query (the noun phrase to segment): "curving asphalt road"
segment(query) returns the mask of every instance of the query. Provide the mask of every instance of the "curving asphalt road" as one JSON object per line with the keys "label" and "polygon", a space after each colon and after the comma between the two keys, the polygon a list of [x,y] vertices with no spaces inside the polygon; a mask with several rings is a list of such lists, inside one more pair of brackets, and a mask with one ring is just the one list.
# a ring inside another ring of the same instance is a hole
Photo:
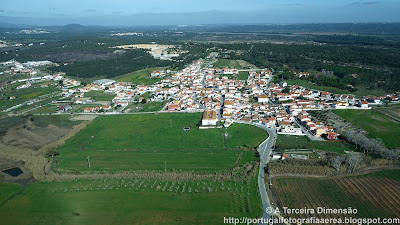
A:
{"label": "curving asphalt road", "polygon": [[254,125],[261,128],[268,132],[269,136],[267,140],[266,140],[260,145],[258,150],[260,155],[260,169],[258,179],[259,189],[263,207],[263,219],[261,223],[259,224],[268,224],[263,222],[266,222],[270,218],[273,213],[273,212],[269,210],[272,209],[267,193],[265,184],[264,179],[264,169],[270,161],[270,158],[273,146],[277,137],[276,129],[272,128],[268,128],[265,126],[256,124],[258,125]]}

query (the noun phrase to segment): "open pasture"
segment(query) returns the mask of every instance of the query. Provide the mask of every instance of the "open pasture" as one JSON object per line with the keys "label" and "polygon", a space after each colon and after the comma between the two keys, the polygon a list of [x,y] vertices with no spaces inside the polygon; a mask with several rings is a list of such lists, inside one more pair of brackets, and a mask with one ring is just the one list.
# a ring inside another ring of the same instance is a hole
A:
{"label": "open pasture", "polygon": [[166,181],[156,180],[103,179],[99,180],[80,180],[68,182],[54,182],[50,183],[38,182],[31,185],[4,205],[0,205],[0,224],[140,224],[223,224],[223,218],[230,216],[243,216],[256,217],[261,214],[261,205],[256,186],[256,179],[246,182],[215,182],[206,180],[202,181]]}

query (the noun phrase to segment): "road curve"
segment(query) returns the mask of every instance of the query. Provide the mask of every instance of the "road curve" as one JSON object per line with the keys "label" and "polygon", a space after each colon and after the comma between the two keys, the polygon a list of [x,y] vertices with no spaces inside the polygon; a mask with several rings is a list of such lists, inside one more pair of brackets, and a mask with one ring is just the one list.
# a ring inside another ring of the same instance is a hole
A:
{"label": "road curve", "polygon": [[263,207],[263,219],[260,224],[267,224],[266,222],[271,216],[273,212],[271,211],[272,207],[270,203],[269,198],[267,194],[266,188],[264,180],[264,169],[270,161],[271,152],[277,136],[276,129],[272,128],[267,128],[266,126],[260,125],[256,125],[256,126],[261,128],[268,132],[269,136],[267,140],[266,140],[261,144],[260,145],[258,150],[260,155],[260,169],[258,179],[259,189]]}
{"label": "road curve", "polygon": [[277,133],[276,128],[269,128],[264,125],[253,123],[249,123],[241,121],[234,121],[237,123],[252,125],[260,128],[268,132],[269,136],[264,142],[260,144],[258,150],[260,157],[260,168],[259,172],[258,181],[259,189],[263,207],[263,213],[262,220],[260,224],[269,224],[266,223],[273,213],[272,207],[270,203],[269,198],[267,194],[266,188],[264,180],[264,169],[270,161],[271,151],[272,153],[272,148],[275,142],[277,137]]}

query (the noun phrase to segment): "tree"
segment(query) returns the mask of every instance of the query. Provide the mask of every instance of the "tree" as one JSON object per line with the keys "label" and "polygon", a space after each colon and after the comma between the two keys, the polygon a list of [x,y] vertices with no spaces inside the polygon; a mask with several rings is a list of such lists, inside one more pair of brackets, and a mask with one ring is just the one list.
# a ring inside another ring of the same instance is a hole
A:
{"label": "tree", "polygon": [[284,88],[283,93],[289,93],[290,91],[291,90],[287,87],[285,87],[285,90]]}
{"label": "tree", "polygon": [[141,104],[146,104],[147,102],[147,100],[143,98],[141,101]]}
{"label": "tree", "polygon": [[363,159],[361,154],[357,153],[350,153],[348,156],[348,161],[349,165],[348,168],[348,172],[351,173],[355,172],[356,169],[359,164],[361,163]]}
{"label": "tree", "polygon": [[336,171],[338,173],[339,173],[342,163],[344,162],[345,158],[339,155],[337,155],[333,157],[331,162],[332,166]]}
{"label": "tree", "polygon": [[44,153],[45,155],[51,157],[49,156],[54,157],[56,155],[58,155],[57,148],[53,146],[51,146],[47,148],[44,150]]}

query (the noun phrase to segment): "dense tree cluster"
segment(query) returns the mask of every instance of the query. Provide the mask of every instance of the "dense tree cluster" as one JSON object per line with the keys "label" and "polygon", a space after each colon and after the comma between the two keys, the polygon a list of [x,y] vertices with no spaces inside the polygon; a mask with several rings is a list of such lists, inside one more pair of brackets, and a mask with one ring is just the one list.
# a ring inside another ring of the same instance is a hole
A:
{"label": "dense tree cluster", "polygon": [[[340,46],[328,45],[321,45],[323,46],[309,44],[305,45],[293,44],[244,43],[242,44],[219,45],[220,48],[230,50],[240,50],[241,54],[236,54],[234,58],[245,60],[261,68],[272,67],[278,70],[289,71],[293,70],[298,71],[320,71],[319,76],[311,76],[311,81],[320,85],[331,86],[347,90],[349,85],[356,86],[362,86],[369,89],[383,89],[389,91],[395,91],[400,89],[400,79],[398,79],[400,72],[400,52],[398,48],[384,48],[360,47],[349,45]],[[323,71],[332,71],[334,76],[324,76]]]}
{"label": "dense tree cluster", "polygon": [[71,76],[78,76],[82,78],[94,77],[99,76],[104,76],[108,78],[112,78],[113,77],[149,67],[160,67],[172,65],[170,61],[165,61],[153,58],[151,55],[143,50],[136,49],[134,50],[126,50],[126,53],[119,57],[101,60],[97,60],[77,62],[65,65],[61,65],[57,67],[50,67],[49,69],[55,72],[60,71],[65,72]]}
{"label": "dense tree cluster", "polygon": [[374,139],[366,137],[366,136],[359,132],[357,132],[353,130],[344,130],[340,128],[338,128],[338,132],[348,140],[354,143],[359,149],[365,153],[368,153],[373,155],[391,160],[399,160],[400,158],[400,153],[398,150],[394,149],[389,149],[385,147],[385,146],[380,139]]}

